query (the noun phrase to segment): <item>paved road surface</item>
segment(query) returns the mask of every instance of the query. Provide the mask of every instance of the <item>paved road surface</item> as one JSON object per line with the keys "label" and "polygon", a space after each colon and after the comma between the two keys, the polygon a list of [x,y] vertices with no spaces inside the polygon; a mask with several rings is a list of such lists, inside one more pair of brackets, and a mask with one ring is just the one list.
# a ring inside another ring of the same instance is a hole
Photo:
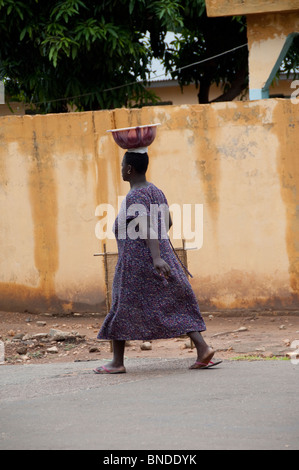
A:
{"label": "paved road surface", "polygon": [[299,365],[294,365],[290,361],[226,362],[216,369],[194,371],[187,369],[190,362],[185,359],[143,359],[129,359],[126,364],[128,373],[124,375],[104,376],[94,375],[90,370],[100,363],[88,362],[39,365],[0,366],[0,449],[38,449],[153,450],[250,449],[299,449]]}

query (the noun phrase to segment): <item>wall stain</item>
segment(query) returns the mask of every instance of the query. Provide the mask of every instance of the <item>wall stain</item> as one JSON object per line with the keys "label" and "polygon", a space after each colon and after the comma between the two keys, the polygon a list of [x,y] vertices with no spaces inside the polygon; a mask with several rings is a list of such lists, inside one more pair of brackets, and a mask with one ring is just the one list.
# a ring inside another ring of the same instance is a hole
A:
{"label": "wall stain", "polygon": [[[94,166],[95,206],[97,207],[102,204],[113,204],[116,213],[117,210],[117,195],[120,185],[120,174],[119,155],[117,144],[112,145],[108,140],[113,139],[112,135],[107,133],[107,130],[116,128],[116,118],[115,111],[113,110],[106,113],[105,114],[106,119],[104,121],[102,112],[93,112],[93,128],[94,150]],[[99,252],[104,253],[104,245],[107,245],[107,241],[98,239],[99,248]],[[107,145],[101,145],[100,140],[103,139],[107,139]],[[112,187],[114,191],[110,191]]]}
{"label": "wall stain", "polygon": [[34,251],[35,265],[39,273],[39,287],[43,292],[46,298],[49,299],[55,295],[55,274],[59,266],[58,257],[57,218],[58,213],[57,192],[55,177],[54,163],[48,148],[40,148],[41,144],[34,129],[32,137],[32,149],[31,166],[29,172],[29,191],[34,227],[34,235],[35,247]]}
{"label": "wall stain", "polygon": [[198,296],[201,309],[205,310],[226,309],[252,309],[254,308],[280,310],[296,308],[296,296],[289,293],[289,281],[287,275],[285,278],[279,277],[273,279],[273,275],[262,275],[255,272],[247,272],[236,269],[230,269],[225,276],[219,275],[200,276],[195,279],[192,284],[194,289],[199,292]]}
{"label": "wall stain", "polygon": [[287,221],[286,240],[287,251],[289,259],[289,265],[290,283],[293,293],[299,302],[299,248],[298,244],[299,236],[299,172],[298,147],[298,143],[299,125],[297,109],[290,101],[284,101],[275,113],[275,129],[280,145],[280,152],[278,153],[277,166],[280,178],[282,199],[285,205]]}
{"label": "wall stain", "polygon": [[[100,281],[97,292],[98,302],[72,301],[64,300],[64,295],[58,296],[56,292],[55,278],[59,268],[58,212],[58,206],[62,201],[58,201],[58,182],[56,178],[59,165],[58,158],[62,158],[65,150],[69,151],[70,139],[72,144],[73,132],[65,133],[66,128],[71,130],[75,127],[67,124],[78,120],[78,116],[52,116],[20,117],[2,118],[5,131],[5,140],[2,147],[17,142],[19,147],[18,151],[26,161],[28,169],[24,177],[28,191],[29,203],[32,216],[34,245],[33,262],[38,273],[38,279],[37,286],[30,286],[12,281],[6,282],[0,282],[1,302],[1,309],[8,311],[28,311],[32,312],[49,311],[55,312],[88,311],[104,313],[105,305],[105,294]],[[79,142],[80,155],[83,160],[81,167],[81,175],[85,180],[91,164],[89,149],[85,150],[85,140],[82,136],[82,146]],[[86,124],[85,119],[90,117],[90,113],[79,118]],[[65,119],[63,126],[59,125],[61,119]],[[85,136],[89,145],[91,132],[89,136]],[[100,176],[100,181],[107,180]],[[26,248],[26,239],[23,244]],[[27,276],[24,272],[24,281]]]}
{"label": "wall stain", "polygon": [[[101,151],[99,148],[99,136],[104,134],[106,130],[101,128],[101,124],[99,121],[99,116],[95,113],[93,113],[92,124],[93,122],[93,130],[94,152],[94,167],[95,171],[94,175],[95,181],[96,202],[96,206],[103,203],[107,203],[108,195],[108,163],[110,156],[104,155],[103,150]],[[113,116],[113,113],[110,114]]]}
{"label": "wall stain", "polygon": [[219,212],[219,194],[220,172],[220,156],[219,156],[214,142],[216,142],[215,135],[217,131],[217,118],[214,113],[213,109],[208,106],[202,106],[201,111],[203,112],[196,118],[199,120],[198,125],[195,125],[194,116],[192,120],[192,125],[194,132],[194,138],[192,143],[196,146],[197,157],[196,162],[196,166],[202,186],[204,195],[204,202],[210,213],[211,219],[216,225]]}
{"label": "wall stain", "polygon": [[[6,191],[6,187],[8,183],[7,177],[8,179],[7,171],[6,162],[5,158],[0,157],[0,190],[5,192]],[[4,147],[6,145],[4,144],[5,140],[4,135],[0,134],[0,145]],[[5,148],[4,151],[5,153]]]}
{"label": "wall stain", "polygon": [[54,295],[46,298],[41,286],[36,288],[27,286],[20,284],[2,282],[0,284],[1,300],[1,310],[11,312],[24,312],[39,313],[45,311],[57,313],[86,312],[98,312],[103,315],[106,313],[106,307],[105,300],[92,305],[82,302],[71,302],[61,299]]}
{"label": "wall stain", "polygon": [[278,13],[270,13],[261,15],[257,14],[250,15],[247,17],[248,27],[250,32],[249,37],[249,46],[251,47],[254,42],[262,42],[270,39],[275,40],[279,35],[283,35],[287,36],[291,33],[297,31],[298,27],[298,15],[294,12],[290,12],[282,11]]}

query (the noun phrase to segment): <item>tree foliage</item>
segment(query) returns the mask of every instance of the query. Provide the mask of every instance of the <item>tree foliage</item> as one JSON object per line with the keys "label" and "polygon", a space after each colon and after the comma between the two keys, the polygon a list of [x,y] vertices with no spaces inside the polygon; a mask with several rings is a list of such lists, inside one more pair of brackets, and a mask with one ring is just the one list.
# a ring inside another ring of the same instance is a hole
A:
{"label": "tree foliage", "polygon": [[[18,97],[34,106],[40,112],[65,112],[68,104],[73,104],[80,110],[88,110],[147,104],[156,98],[145,86],[149,77],[152,57],[163,59],[167,71],[173,72],[173,78],[178,78],[182,86],[194,82],[199,86],[199,103],[209,102],[209,91],[212,83],[223,85],[223,95],[217,100],[231,100],[248,85],[248,48],[243,48],[193,67],[185,66],[219,54],[247,42],[245,17],[225,18],[206,18],[205,0],[6,0],[0,0],[0,79],[4,79],[7,92],[13,97]],[[284,63],[285,70],[290,71],[298,63],[299,45],[297,40]],[[168,30],[177,33],[176,39],[168,48],[165,42],[165,37]]]}
{"label": "tree foliage", "polygon": [[[246,88],[248,81],[248,49],[244,47],[220,56],[224,52],[231,50],[247,43],[246,19],[242,17],[209,18],[206,13],[204,0],[184,0],[184,26],[180,34],[172,44],[165,56],[165,63],[167,70],[176,70],[172,78],[178,78],[181,87],[194,82],[199,89],[198,97],[199,103],[208,103],[210,87],[214,83],[223,87],[223,94],[218,100],[232,100]],[[190,64],[199,61],[205,61],[193,67],[183,68]],[[206,60],[214,56],[218,56],[211,60]]]}
{"label": "tree foliage", "polygon": [[280,71],[287,74],[288,77],[290,73],[295,74],[296,78],[297,77],[299,76],[299,34],[294,37],[294,38],[293,42],[284,60],[283,61]]}
{"label": "tree foliage", "polygon": [[[181,26],[180,6],[177,0],[73,0],[28,0],[24,1],[0,0],[0,35],[1,39],[0,58],[0,76],[5,78],[7,92],[14,96],[21,94],[24,100],[36,104],[41,112],[58,112],[66,110],[66,105],[72,103],[83,110],[117,107],[130,104],[131,100],[142,104],[153,97],[141,83],[123,88],[124,84],[147,79],[152,56],[163,57],[163,39],[167,30],[174,30]],[[148,30],[150,34],[148,40],[145,35]],[[60,98],[74,97],[68,101]],[[103,90],[115,88],[108,93]]]}

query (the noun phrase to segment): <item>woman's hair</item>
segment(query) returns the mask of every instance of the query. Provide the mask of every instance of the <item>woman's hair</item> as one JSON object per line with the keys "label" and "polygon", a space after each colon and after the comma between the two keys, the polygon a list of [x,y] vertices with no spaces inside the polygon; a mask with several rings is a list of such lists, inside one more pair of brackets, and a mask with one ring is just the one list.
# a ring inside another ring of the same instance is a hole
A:
{"label": "woman's hair", "polygon": [[127,165],[131,165],[135,170],[137,173],[141,174],[145,174],[147,170],[149,162],[149,158],[147,153],[136,153],[128,151],[127,151],[124,156]]}

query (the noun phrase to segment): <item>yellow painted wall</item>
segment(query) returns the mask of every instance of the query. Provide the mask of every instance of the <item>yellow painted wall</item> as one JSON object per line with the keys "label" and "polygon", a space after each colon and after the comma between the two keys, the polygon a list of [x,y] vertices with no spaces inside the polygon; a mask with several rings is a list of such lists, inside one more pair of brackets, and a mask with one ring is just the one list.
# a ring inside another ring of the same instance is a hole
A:
{"label": "yellow painted wall", "polygon": [[206,0],[206,4],[208,16],[222,16],[245,15],[257,13],[273,12],[290,11],[299,9],[299,0]]}
{"label": "yellow painted wall", "polygon": [[264,88],[267,81],[272,72],[277,66],[278,59],[285,45],[288,36],[294,34],[299,34],[299,8],[296,12],[256,15],[249,15],[247,18],[247,29],[249,53],[249,85],[251,89],[260,89]]}
{"label": "yellow painted wall", "polygon": [[[127,194],[129,186],[121,180],[120,165],[124,152],[117,147],[107,129],[160,122],[157,138],[150,148],[150,165],[147,178],[164,191],[170,204],[204,204],[204,240],[202,249],[188,252],[189,269],[194,276],[192,283],[202,308],[248,308],[260,307],[298,308],[299,280],[299,106],[287,100],[270,99],[256,102],[243,102],[157,107],[39,116],[8,116],[0,118],[0,310],[59,311],[99,311],[104,308],[105,294],[103,259],[92,255],[104,248],[95,235],[95,226],[99,219],[94,212],[100,203],[111,203],[117,210],[118,196]],[[107,240],[107,251],[115,251],[115,241]],[[174,240],[174,246],[181,246],[181,240]]]}

